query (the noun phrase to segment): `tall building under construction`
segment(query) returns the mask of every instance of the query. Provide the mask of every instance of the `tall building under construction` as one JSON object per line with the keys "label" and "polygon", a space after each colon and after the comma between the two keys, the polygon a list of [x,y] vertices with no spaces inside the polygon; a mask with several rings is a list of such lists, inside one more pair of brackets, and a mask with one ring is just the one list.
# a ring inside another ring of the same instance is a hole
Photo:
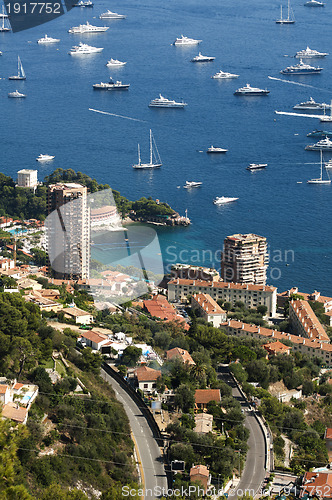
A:
{"label": "tall building under construction", "polygon": [[221,278],[225,281],[238,283],[264,285],[266,284],[266,271],[268,263],[267,241],[265,237],[260,236],[251,234],[236,234],[227,237],[224,241],[224,248],[221,261]]}
{"label": "tall building under construction", "polygon": [[61,279],[89,279],[90,250],[90,209],[88,205],[87,192],[87,187],[74,183],[57,183],[48,187],[48,194],[47,198],[48,206],[48,216],[46,221],[46,225],[48,244],[48,249],[50,264],[53,270],[54,277]]}

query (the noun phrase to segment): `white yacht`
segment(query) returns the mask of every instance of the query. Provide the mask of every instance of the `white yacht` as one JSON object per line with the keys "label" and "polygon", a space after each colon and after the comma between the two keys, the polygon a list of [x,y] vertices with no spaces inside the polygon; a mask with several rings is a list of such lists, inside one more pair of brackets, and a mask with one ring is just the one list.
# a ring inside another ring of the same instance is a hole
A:
{"label": "white yacht", "polygon": [[310,49],[309,46],[305,47],[307,48],[297,52],[295,56],[297,58],[321,58],[329,55],[329,54],[324,52],[320,52],[314,49]]}
{"label": "white yacht", "polygon": [[36,159],[36,161],[40,161],[40,162],[53,160],[55,157],[54,155],[42,154],[40,154]]}
{"label": "white yacht", "polygon": [[250,171],[253,171],[262,169],[266,168],[268,164],[264,164],[260,163],[256,164],[257,163],[251,163],[246,169]]}
{"label": "white yacht", "polygon": [[238,200],[240,198],[232,197],[227,197],[223,196],[221,197],[216,197],[213,201],[214,204],[219,205],[228,203],[233,202]]}
{"label": "white yacht", "polygon": [[113,81],[112,77],[110,77],[110,81],[106,83],[101,82],[97,84],[93,84],[93,88],[96,90],[118,90],[116,89],[123,90],[127,90],[130,86],[130,84],[124,84],[120,81]]}
{"label": "white yacht", "polygon": [[120,14],[113,12],[112,12],[109,10],[105,11],[107,12],[101,14],[99,17],[101,19],[124,19],[128,16]]}
{"label": "white yacht", "polygon": [[313,151],[326,150],[332,150],[332,141],[327,137],[325,137],[325,138],[321,140],[314,144],[308,145],[305,148],[305,150]]}
{"label": "white yacht", "polygon": [[13,92],[8,93],[8,97],[11,98],[24,98],[27,96],[24,94],[19,92],[19,91],[16,90]]}
{"label": "white yacht", "polygon": [[186,181],[186,183],[183,187],[186,189],[200,187],[202,184],[202,182],[190,181]]}
{"label": "white yacht", "polygon": [[230,73],[228,72],[224,72],[221,70],[218,72],[210,78],[217,79],[229,79],[238,78],[239,76],[240,75]]}
{"label": "white yacht", "polygon": [[246,86],[243,87],[238,89],[234,92],[234,95],[250,95],[254,96],[259,95],[267,95],[270,91],[266,89],[255,88],[250,86],[251,85],[247,83]]}
{"label": "white yacht", "polygon": [[215,57],[209,56],[204,56],[200,51],[199,54],[192,59],[191,58],[191,62],[209,62],[215,60]]}
{"label": "white yacht", "polygon": [[330,109],[331,105],[324,103],[319,103],[315,101],[311,96],[308,101],[297,104],[293,107],[293,109],[298,110],[321,110]]}
{"label": "white yacht", "polygon": [[175,100],[171,100],[164,97],[160,94],[159,93],[159,97],[155,99],[151,100],[150,104],[149,102],[149,107],[171,108],[184,108],[188,104],[184,102],[176,102]]}
{"label": "white yacht", "polygon": [[325,3],[322,2],[317,0],[311,0],[307,1],[304,5],[306,6],[313,7],[321,7],[325,6]]}
{"label": "white yacht", "polygon": [[182,37],[176,38],[176,39],[173,43],[173,45],[182,46],[192,45],[196,45],[202,42],[202,40],[199,40],[187,37],[183,35],[180,36]]}
{"label": "white yacht", "polygon": [[331,159],[326,162],[325,163],[325,168],[332,168],[332,159]]}
{"label": "white yacht", "polygon": [[325,169],[327,174],[328,179],[323,179],[323,162],[322,149],[320,152],[320,177],[318,178],[311,179],[306,182],[309,184],[317,184],[330,185],[331,183],[330,177],[328,172],[326,169],[326,163],[324,166]]}
{"label": "white yacht", "polygon": [[303,62],[301,58],[298,64],[287,67],[285,69],[280,71],[281,74],[292,75],[313,74],[317,74],[321,72],[323,68],[317,67],[312,66]]}
{"label": "white yacht", "polygon": [[87,44],[80,42],[78,46],[73,46],[69,53],[67,54],[74,55],[81,55],[92,54],[101,52],[104,49],[91,46]]}
{"label": "white yacht", "polygon": [[87,7],[92,8],[94,5],[92,1],[91,0],[83,1],[85,0],[80,0],[79,2],[72,5],[74,7]]}
{"label": "white yacht", "polygon": [[123,66],[127,64],[127,62],[123,62],[112,58],[107,62],[106,66],[111,67],[119,67]]}
{"label": "white yacht", "polygon": [[38,39],[37,43],[40,44],[51,44],[60,42],[60,39],[53,38],[48,36],[46,33],[45,36],[42,38]]}
{"label": "white yacht", "polygon": [[107,31],[110,27],[102,27],[91,25],[88,21],[86,22],[88,23],[73,27],[68,30],[69,33],[76,34],[95,33],[103,32]]}
{"label": "white yacht", "polygon": [[149,163],[142,163],[140,153],[140,146],[138,143],[138,164],[134,164],[133,167],[135,169],[145,169],[158,168],[162,166],[162,162],[159,153],[155,140],[152,133],[152,131],[150,128],[150,159]]}
{"label": "white yacht", "polygon": [[219,147],[215,147],[212,145],[207,149],[207,153],[211,154],[212,153],[225,153],[229,150],[225,149]]}

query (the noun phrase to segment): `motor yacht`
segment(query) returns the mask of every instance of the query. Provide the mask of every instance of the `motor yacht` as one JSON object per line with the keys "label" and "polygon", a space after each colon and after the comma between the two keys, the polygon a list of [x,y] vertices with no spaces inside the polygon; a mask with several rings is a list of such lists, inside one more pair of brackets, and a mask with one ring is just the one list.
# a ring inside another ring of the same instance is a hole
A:
{"label": "motor yacht", "polygon": [[234,95],[250,95],[254,96],[259,95],[267,95],[270,91],[266,89],[255,88],[250,86],[251,85],[247,83],[246,86],[243,87],[238,89],[234,92]]}
{"label": "motor yacht", "polygon": [[186,189],[200,187],[202,184],[202,182],[190,181],[186,181],[186,183],[183,187]]}
{"label": "motor yacht", "polygon": [[102,82],[97,84],[93,84],[93,88],[96,90],[114,90],[118,89],[123,90],[127,90],[130,86],[130,84],[124,84],[120,81],[113,81],[112,77],[110,77],[110,81],[106,83]]}
{"label": "motor yacht", "polygon": [[91,25],[87,20],[87,23],[74,27],[73,27],[68,30],[69,33],[74,34],[96,33],[108,31],[109,27],[102,27]]}
{"label": "motor yacht", "polygon": [[311,145],[307,145],[305,148],[305,150],[313,151],[326,150],[332,150],[332,142],[328,137],[324,137],[326,138],[322,139],[316,143]]}
{"label": "motor yacht", "polygon": [[202,40],[199,40],[187,37],[183,35],[180,36],[182,37],[176,38],[176,39],[173,44],[179,46],[196,45],[202,42]]}
{"label": "motor yacht", "polygon": [[233,202],[238,200],[240,198],[232,197],[228,197],[222,196],[220,197],[216,197],[213,201],[214,204],[219,205],[228,203]]}
{"label": "motor yacht", "polygon": [[155,99],[151,100],[150,104],[149,102],[149,107],[170,108],[184,108],[188,104],[184,102],[178,102],[174,100],[168,99],[159,94],[159,97]]}
{"label": "motor yacht", "polygon": [[315,101],[311,96],[308,101],[300,103],[294,106],[293,109],[298,110],[313,110],[330,109],[331,105],[330,105],[326,103],[321,103],[315,102]]}
{"label": "motor yacht", "polygon": [[293,65],[288,67],[283,70],[280,71],[281,74],[292,75],[313,74],[317,74],[321,72],[323,68],[317,67],[312,66],[303,62],[301,58],[300,61],[297,65]]}
{"label": "motor yacht", "polygon": [[37,159],[35,160],[40,162],[53,160],[55,157],[54,155],[42,154],[41,154],[36,158]]}
{"label": "motor yacht", "polygon": [[215,57],[209,56],[204,56],[200,51],[199,54],[192,59],[191,58],[191,62],[209,62],[215,60]]}
{"label": "motor yacht", "polygon": [[238,78],[239,76],[240,75],[230,73],[228,72],[224,72],[221,70],[211,77],[213,79],[229,79]]}
{"label": "motor yacht", "polygon": [[38,39],[37,43],[40,44],[51,44],[60,42],[60,39],[53,38],[48,36],[46,33],[45,36],[42,38]]}
{"label": "motor yacht", "polygon": [[123,62],[112,58],[107,62],[106,66],[111,67],[120,67],[126,65],[126,62]]}
{"label": "motor yacht", "polygon": [[268,164],[256,163],[251,163],[246,169],[250,171],[253,171],[262,169],[266,168]]}
{"label": "motor yacht", "polygon": [[212,153],[225,153],[229,150],[225,149],[219,147],[215,147],[212,145],[207,149],[207,153],[211,154]]}
{"label": "motor yacht", "polygon": [[99,17],[101,19],[124,19],[128,16],[120,14],[113,12],[112,12],[109,10],[105,11],[107,12],[101,14]]}
{"label": "motor yacht", "polygon": [[78,46],[73,46],[72,48],[68,54],[73,55],[81,55],[92,54],[101,52],[104,49],[91,46],[88,45],[81,42],[80,42]]}
{"label": "motor yacht", "polygon": [[295,55],[296,58],[321,58],[329,55],[328,53],[322,52],[316,51],[318,50],[310,49],[309,46],[305,47],[307,48],[300,51],[298,51]]}

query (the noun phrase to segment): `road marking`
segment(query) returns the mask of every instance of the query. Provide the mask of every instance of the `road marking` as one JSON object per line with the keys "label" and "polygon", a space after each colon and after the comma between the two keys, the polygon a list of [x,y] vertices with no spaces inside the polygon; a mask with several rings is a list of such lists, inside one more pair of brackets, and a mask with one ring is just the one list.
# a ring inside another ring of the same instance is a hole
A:
{"label": "road marking", "polygon": [[132,432],[131,434],[132,440],[133,440],[136,452],[138,463],[139,468],[141,477],[142,486],[143,491],[142,500],[144,500],[145,496],[144,494],[145,486],[145,481],[144,472],[142,464],[141,459],[139,452],[138,446],[134,436]]}

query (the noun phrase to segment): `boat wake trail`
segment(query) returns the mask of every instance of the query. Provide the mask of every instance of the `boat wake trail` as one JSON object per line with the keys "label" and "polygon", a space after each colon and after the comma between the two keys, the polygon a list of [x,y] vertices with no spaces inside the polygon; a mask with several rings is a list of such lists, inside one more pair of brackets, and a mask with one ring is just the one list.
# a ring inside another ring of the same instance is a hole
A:
{"label": "boat wake trail", "polygon": [[310,88],[326,92],[331,94],[331,90],[330,89],[322,88],[310,85],[297,82],[279,78],[269,76],[267,77],[271,80],[281,81],[280,82],[292,84],[296,85]]}
{"label": "boat wake trail", "polygon": [[139,122],[146,123],[146,121],[126,116],[116,114],[99,110],[93,109],[94,108],[89,108],[89,112],[90,111],[98,113],[107,115],[121,118]]}
{"label": "boat wake trail", "polygon": [[316,118],[316,119],[323,115],[314,115],[301,113],[287,112],[279,111],[275,111],[275,113],[281,115],[294,116],[301,117]]}

